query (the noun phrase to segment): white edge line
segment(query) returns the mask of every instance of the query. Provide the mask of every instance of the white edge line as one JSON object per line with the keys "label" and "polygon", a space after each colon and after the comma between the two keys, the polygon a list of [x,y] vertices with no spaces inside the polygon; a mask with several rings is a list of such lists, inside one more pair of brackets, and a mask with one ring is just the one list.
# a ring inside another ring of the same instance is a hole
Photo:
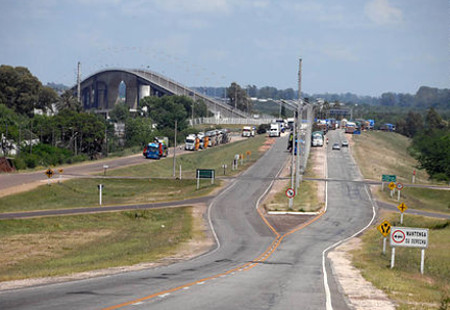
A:
{"label": "white edge line", "polygon": [[[372,224],[375,219],[376,213],[376,206],[374,201],[371,195],[367,189],[369,185],[365,184],[364,188],[372,205],[372,212],[373,212],[371,221],[363,228],[349,237],[339,241],[325,249],[322,253],[322,266],[324,279],[324,283],[326,298],[326,310],[333,310],[331,299],[331,295],[328,283],[328,278],[326,270],[326,265],[325,263],[326,259],[326,255],[329,250],[334,248],[352,238],[359,234],[368,228]],[[327,189],[328,181],[326,181],[325,207],[325,211],[327,207]],[[326,169],[327,179],[328,177],[328,172]],[[351,156],[352,160],[354,158]]]}
{"label": "white edge line", "polygon": [[[209,204],[208,209],[208,222],[215,240],[216,242],[216,248],[213,250],[197,257],[195,258],[202,258],[211,255],[220,249],[221,245],[211,219],[211,211],[215,204],[217,199],[223,195],[233,187],[236,185],[239,178],[235,178],[237,179],[234,179],[232,184],[213,199],[213,201]],[[258,200],[256,204],[257,209],[261,199],[265,196],[268,191],[272,186],[275,181],[275,179],[274,179],[273,179],[269,186],[263,194]],[[281,168],[277,173],[275,178],[280,174],[283,169],[285,164],[283,164]],[[260,159],[264,157],[267,153],[265,153]]]}

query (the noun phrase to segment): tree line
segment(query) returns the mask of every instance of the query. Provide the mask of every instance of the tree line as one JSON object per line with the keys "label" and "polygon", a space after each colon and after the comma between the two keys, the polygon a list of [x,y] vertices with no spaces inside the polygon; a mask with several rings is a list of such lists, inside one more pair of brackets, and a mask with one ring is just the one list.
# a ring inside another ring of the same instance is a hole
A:
{"label": "tree line", "polygon": [[409,111],[405,119],[399,120],[396,124],[396,128],[397,132],[408,137],[412,138],[412,144],[409,150],[412,155],[419,161],[421,168],[425,168],[430,176],[434,179],[448,182],[450,179],[450,128],[448,122],[442,119],[442,117],[436,112],[434,108],[429,108],[424,119],[420,113]]}
{"label": "tree line", "polygon": [[[188,97],[180,96],[147,97],[140,101],[138,113],[130,113],[128,106],[119,102],[111,111],[109,119],[89,111],[84,111],[81,105],[70,90],[66,90],[60,95],[50,87],[44,85],[26,68],[0,65],[0,147],[3,155],[10,156],[15,150],[14,161],[16,168],[21,169],[29,167],[56,165],[107,156],[112,152],[121,152],[127,148],[134,148],[134,152],[153,140],[155,136],[168,136],[173,144],[176,120],[179,142],[193,130],[188,127],[188,118],[210,116],[205,103],[199,101],[195,102]],[[123,124],[123,135],[117,135],[117,124]]]}

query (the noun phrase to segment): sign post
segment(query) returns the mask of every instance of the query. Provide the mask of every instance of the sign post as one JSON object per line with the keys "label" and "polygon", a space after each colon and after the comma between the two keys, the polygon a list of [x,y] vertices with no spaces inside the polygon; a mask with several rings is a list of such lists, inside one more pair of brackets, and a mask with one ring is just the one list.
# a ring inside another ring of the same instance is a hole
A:
{"label": "sign post", "polygon": [[382,178],[382,192],[384,189],[384,182],[396,182],[396,175],[384,175],[383,173]]}
{"label": "sign post", "polygon": [[99,192],[99,204],[101,207],[102,203],[102,194],[103,184],[99,184],[98,186]]}
{"label": "sign post", "polygon": [[295,196],[295,190],[292,188],[288,188],[285,193],[286,195],[289,199],[289,208],[292,209],[293,205],[293,199]]}
{"label": "sign post", "polygon": [[197,183],[197,190],[199,189],[200,183],[200,179],[211,179],[211,184],[214,184],[215,176],[215,170],[213,169],[197,169],[196,173]]}
{"label": "sign post", "polygon": [[382,250],[383,255],[385,255],[386,249],[386,241],[391,229],[391,224],[386,220],[385,220],[378,226],[377,227],[377,228],[383,236],[383,252]]}
{"label": "sign post", "polygon": [[60,184],[62,179],[62,175],[64,170],[61,168],[58,170],[59,174],[59,178],[58,183]]}
{"label": "sign post", "polygon": [[391,270],[395,264],[395,247],[417,247],[422,249],[421,257],[420,270],[421,274],[425,273],[424,272],[424,267],[425,249],[428,245],[428,229],[419,228],[397,227],[392,227],[391,230],[390,240],[390,244],[392,249],[391,260]]}
{"label": "sign post", "polygon": [[405,187],[404,186],[402,183],[398,182],[396,185],[397,191],[398,189],[398,194],[397,201],[401,200],[400,199],[400,194],[401,190]]}
{"label": "sign post", "polygon": [[392,198],[394,193],[395,187],[396,189],[396,184],[394,182],[390,182],[388,186],[391,191],[390,193],[390,197]]}
{"label": "sign post", "polygon": [[403,214],[408,208],[406,204],[402,203],[396,207],[400,210],[401,214],[400,220],[400,224],[403,224]]}
{"label": "sign post", "polygon": [[54,171],[52,169],[48,168],[45,173],[46,174],[48,178],[48,183],[46,184],[50,185],[50,178],[52,178],[54,174]]}

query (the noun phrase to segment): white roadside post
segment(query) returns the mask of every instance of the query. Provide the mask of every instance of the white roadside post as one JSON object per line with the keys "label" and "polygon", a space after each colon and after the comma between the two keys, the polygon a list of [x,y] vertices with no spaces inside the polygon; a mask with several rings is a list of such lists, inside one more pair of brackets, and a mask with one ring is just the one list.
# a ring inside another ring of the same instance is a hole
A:
{"label": "white roadside post", "polygon": [[102,203],[102,194],[103,184],[99,184],[98,186],[99,192],[99,204],[101,207]]}
{"label": "white roadside post", "polygon": [[397,201],[400,201],[400,194],[401,190],[405,187],[404,186],[402,183],[398,182],[396,185],[396,186],[398,193]]}

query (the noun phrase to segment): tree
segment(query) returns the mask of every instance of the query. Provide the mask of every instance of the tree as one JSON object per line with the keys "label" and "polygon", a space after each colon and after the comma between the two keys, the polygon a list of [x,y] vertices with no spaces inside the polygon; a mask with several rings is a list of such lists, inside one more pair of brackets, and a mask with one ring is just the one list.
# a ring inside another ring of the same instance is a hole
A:
{"label": "tree", "polygon": [[175,120],[177,120],[177,126],[179,130],[183,130],[187,127],[187,123],[188,113],[184,104],[191,105],[184,96],[164,96],[162,97],[146,97],[141,100],[141,104],[142,108],[146,107],[148,114],[153,121],[157,124],[157,128],[161,130],[167,127],[171,128],[175,128]]}
{"label": "tree", "polygon": [[36,108],[41,109],[45,113],[50,110],[50,111],[54,112],[53,109],[52,105],[56,103],[59,99],[58,95],[52,88],[48,87],[42,87],[39,92],[38,96],[38,100],[36,106]]}
{"label": "tree", "polygon": [[229,104],[233,107],[241,110],[244,111],[250,112],[252,108],[252,103],[245,90],[240,87],[237,83],[233,82],[227,90],[227,96],[230,100]]}
{"label": "tree", "polygon": [[82,107],[80,102],[78,102],[77,98],[74,97],[71,91],[72,90],[66,90],[60,97],[57,103],[56,104],[57,108],[59,111],[64,110],[69,110],[77,112],[81,112],[82,111]]}
{"label": "tree", "polygon": [[0,103],[4,104],[9,108],[13,109],[15,112],[31,116],[33,113],[35,105],[38,101],[39,92],[42,87],[42,85],[38,79],[32,75],[28,69],[24,67],[13,67],[5,65],[0,65]]}
{"label": "tree", "polygon": [[406,121],[405,135],[408,137],[414,137],[417,133],[422,131],[423,129],[423,120],[421,114],[411,111],[407,114]]}
{"label": "tree", "polygon": [[445,181],[450,180],[450,134],[449,130],[440,130],[434,129],[416,136],[413,140],[413,148],[420,154],[416,157],[420,163],[422,168],[425,168],[432,178]]}
{"label": "tree", "polygon": [[125,103],[117,103],[113,108],[109,113],[109,114],[111,121],[116,122],[125,122],[130,116],[128,105]]}
{"label": "tree", "polygon": [[430,108],[428,111],[428,112],[425,119],[426,127],[428,130],[439,129],[444,129],[446,126],[441,117],[434,109],[435,108]]}

